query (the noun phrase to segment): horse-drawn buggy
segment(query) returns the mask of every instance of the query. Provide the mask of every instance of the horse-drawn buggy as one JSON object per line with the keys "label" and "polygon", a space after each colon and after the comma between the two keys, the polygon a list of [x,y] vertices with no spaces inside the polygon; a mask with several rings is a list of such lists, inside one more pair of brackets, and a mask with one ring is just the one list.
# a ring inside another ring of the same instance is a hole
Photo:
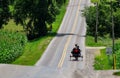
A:
{"label": "horse-drawn buggy", "polygon": [[80,56],[83,60],[83,56],[81,54],[81,50],[80,50],[78,45],[76,44],[75,43],[75,48],[73,48],[72,52],[71,50],[70,61],[72,56],[73,57],[74,57],[77,62],[79,57],[80,59]]}

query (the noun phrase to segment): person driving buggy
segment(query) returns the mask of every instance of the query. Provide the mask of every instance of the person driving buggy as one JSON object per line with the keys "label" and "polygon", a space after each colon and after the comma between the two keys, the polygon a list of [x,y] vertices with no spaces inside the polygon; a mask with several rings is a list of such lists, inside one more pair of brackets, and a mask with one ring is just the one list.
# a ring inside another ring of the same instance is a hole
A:
{"label": "person driving buggy", "polygon": [[80,50],[78,45],[76,43],[75,46],[72,51],[73,52],[71,52],[73,57],[80,57],[81,55],[81,50]]}

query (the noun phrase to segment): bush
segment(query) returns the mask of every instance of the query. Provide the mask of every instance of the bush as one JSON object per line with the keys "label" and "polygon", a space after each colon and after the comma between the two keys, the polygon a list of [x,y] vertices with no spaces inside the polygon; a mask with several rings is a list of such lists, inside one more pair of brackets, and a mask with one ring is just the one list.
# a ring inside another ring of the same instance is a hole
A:
{"label": "bush", "polygon": [[21,55],[22,55],[24,47],[27,41],[27,39],[25,35],[18,32],[11,32],[3,30],[0,30],[0,63],[11,63],[12,62]]}

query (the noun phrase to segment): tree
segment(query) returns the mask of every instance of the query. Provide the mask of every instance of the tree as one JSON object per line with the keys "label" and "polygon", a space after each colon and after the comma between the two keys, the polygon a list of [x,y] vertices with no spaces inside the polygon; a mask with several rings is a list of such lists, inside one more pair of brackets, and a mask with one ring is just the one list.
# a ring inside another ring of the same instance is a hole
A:
{"label": "tree", "polygon": [[0,0],[0,30],[2,28],[3,24],[7,24],[7,23],[9,20],[10,13],[9,10],[9,4],[8,0]]}
{"label": "tree", "polygon": [[[98,25],[97,29],[98,27],[98,34],[99,36],[103,36],[107,34],[108,33],[110,33],[110,31],[109,31],[111,27],[110,22],[110,5],[106,5],[99,3],[98,6],[98,23],[99,21]],[[84,10],[84,14],[86,18],[86,20],[88,27],[88,34],[94,36],[95,34],[96,33],[92,31],[95,31],[96,19],[96,6],[91,6],[89,7]]]}
{"label": "tree", "polygon": [[[110,2],[107,1],[107,0],[103,0],[105,1],[100,2],[98,8],[98,22],[99,20],[98,28],[98,34],[99,36],[103,36],[107,34],[108,34],[112,35],[111,32],[112,34],[112,30],[110,29],[112,29],[111,25],[112,27],[111,16],[111,11]],[[96,15],[96,8],[95,10],[96,6],[89,6],[91,7],[87,7],[84,11],[84,16],[86,17],[86,21],[88,26],[88,34],[94,36],[95,32],[94,33],[95,29]],[[114,21],[114,25],[115,29],[114,27],[115,35],[116,39],[118,37],[120,37],[120,33],[119,28],[120,30],[120,23],[119,25],[120,19],[120,6],[118,2],[117,1],[113,1],[112,4],[113,13]]]}
{"label": "tree", "polygon": [[46,25],[47,23],[50,24],[54,21],[58,10],[57,9],[55,5],[54,5],[52,0],[16,0],[15,3],[14,10],[15,8],[14,14],[14,18],[16,23],[18,24],[22,24],[24,28],[26,31],[28,38],[29,39],[33,39],[38,37],[43,36],[47,34],[47,27]]}
{"label": "tree", "polygon": [[92,6],[89,7],[87,7],[84,11],[84,16],[86,17],[87,27],[88,32],[86,32],[90,35],[94,35],[95,33],[96,32],[92,32],[95,31],[95,26],[94,28],[96,21],[95,19],[97,18],[95,16],[96,12],[95,8]]}

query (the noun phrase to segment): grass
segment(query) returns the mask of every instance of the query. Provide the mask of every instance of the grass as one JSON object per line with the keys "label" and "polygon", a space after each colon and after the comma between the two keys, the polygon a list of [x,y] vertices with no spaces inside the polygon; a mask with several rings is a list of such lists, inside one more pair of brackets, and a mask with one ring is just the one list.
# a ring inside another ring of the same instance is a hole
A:
{"label": "grass", "polygon": [[91,0],[92,3],[100,2],[100,0]]}
{"label": "grass", "polygon": [[5,24],[4,27],[5,30],[14,31],[23,31],[23,27],[20,25],[16,25],[14,21],[14,20],[11,19],[6,26]]}
{"label": "grass", "polygon": [[[112,44],[112,39],[111,39],[108,37],[98,37],[98,42],[96,43],[95,44],[94,37],[90,36],[87,36],[86,39],[86,46],[93,46],[91,47],[98,46],[111,46]],[[120,40],[116,40],[117,42],[120,41]]]}
{"label": "grass", "polygon": [[94,66],[95,70],[105,70],[112,69],[112,64],[113,66],[112,62],[112,58],[113,60],[112,55],[107,56],[106,53],[106,49],[102,49],[100,55],[97,55],[95,58]]}
{"label": "grass", "polygon": [[13,63],[13,64],[26,65],[33,65],[39,60],[47,46],[50,42],[52,38],[53,37],[49,37],[45,36],[46,37],[39,38],[38,40],[30,41],[32,42],[29,41],[26,46],[24,50],[24,54],[14,62]]}
{"label": "grass", "polygon": [[[112,69],[112,58],[113,60],[112,55],[108,56],[106,54],[106,49],[103,50],[101,50],[101,54],[96,56],[95,55],[95,59],[94,68],[97,70],[105,70]],[[89,46],[94,47],[99,46],[97,47],[101,46],[110,47],[112,46],[112,39],[107,36],[105,37],[98,37],[98,41],[96,44],[94,41],[94,37],[90,36],[87,36],[86,39],[86,45]],[[118,38],[119,39],[115,39],[115,44],[118,43],[120,43],[120,39]]]}
{"label": "grass", "polygon": [[[95,44],[94,37],[88,35],[86,38],[86,46],[97,47],[101,46],[110,47],[112,46],[112,40],[109,36],[103,37],[98,37],[97,41],[98,40],[97,44],[96,42]],[[118,39],[115,39],[115,43],[120,43],[120,38],[116,38]]]}
{"label": "grass", "polygon": [[59,15],[57,15],[56,20],[53,24],[53,29],[52,33],[53,31],[52,35],[50,34],[49,34],[46,36],[33,41],[27,43],[27,44],[24,50],[24,54],[14,62],[13,63],[13,64],[28,65],[34,65],[40,58],[49,44],[50,42],[57,32],[57,30],[58,30],[64,16],[66,10],[67,2],[65,5],[61,7],[61,11]]}

